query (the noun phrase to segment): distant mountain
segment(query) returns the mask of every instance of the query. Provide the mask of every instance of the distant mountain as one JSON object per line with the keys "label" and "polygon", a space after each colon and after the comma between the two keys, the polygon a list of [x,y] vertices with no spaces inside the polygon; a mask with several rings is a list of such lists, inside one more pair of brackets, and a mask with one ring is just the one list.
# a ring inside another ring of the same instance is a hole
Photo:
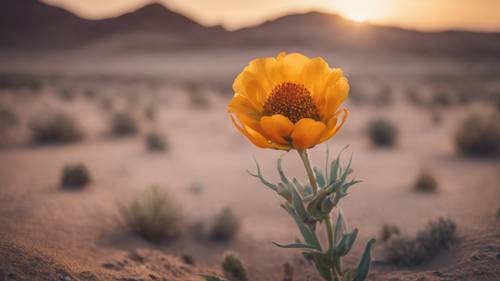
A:
{"label": "distant mountain", "polygon": [[427,54],[442,54],[460,56],[484,56],[500,58],[500,33],[483,33],[459,31],[435,32],[422,32],[393,27],[380,26],[364,23],[356,23],[336,15],[316,12],[288,15],[254,26],[231,32],[224,30],[221,26],[211,27],[203,26],[188,17],[172,11],[160,4],[151,4],[129,13],[117,17],[100,20],[91,20],[83,19],[61,8],[51,6],[35,0],[1,0],[0,5],[0,48],[29,49],[72,49],[106,40],[113,41],[112,48],[139,48],[143,50],[178,48],[247,48],[280,46],[287,49],[299,47],[331,48],[364,52],[374,50],[400,51]]}
{"label": "distant mountain", "polygon": [[394,27],[379,26],[366,23],[357,23],[336,15],[317,12],[289,15],[272,20],[256,26],[242,29],[235,32],[232,41],[238,44],[254,46],[258,45],[313,46],[319,48],[326,48],[347,49],[357,51],[380,50],[400,50],[419,53],[444,53],[452,55],[493,55],[500,58],[500,33],[483,33],[459,31],[433,32],[422,32]]}
{"label": "distant mountain", "polygon": [[129,34],[156,34],[168,37],[174,37],[179,41],[190,41],[197,36],[208,36],[225,31],[220,27],[205,27],[182,15],[174,12],[159,4],[151,4],[143,7],[133,12],[116,17],[102,20],[91,20],[83,19],[64,9],[48,5],[37,0],[1,0],[0,5],[0,47],[7,47],[32,48],[77,47],[110,36]]}

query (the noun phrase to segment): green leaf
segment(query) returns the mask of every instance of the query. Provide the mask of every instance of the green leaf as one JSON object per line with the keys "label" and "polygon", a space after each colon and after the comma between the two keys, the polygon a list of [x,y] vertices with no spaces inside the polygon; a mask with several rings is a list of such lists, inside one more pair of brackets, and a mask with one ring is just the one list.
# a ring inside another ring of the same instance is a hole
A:
{"label": "green leaf", "polygon": [[298,215],[303,222],[306,222],[308,215],[303,204],[303,200],[301,196],[298,192],[295,187],[296,186],[292,184],[290,188],[291,194],[291,199],[292,205]]}
{"label": "green leaf", "polygon": [[278,186],[277,193],[287,200],[289,202],[291,202],[292,198],[290,191],[283,183],[279,183]]}
{"label": "green leaf", "polygon": [[345,234],[348,232],[347,229],[347,225],[344,218],[342,209],[340,208],[339,207],[338,212],[337,221],[336,221],[334,233],[334,242],[335,246],[338,240]]}
{"label": "green leaf", "polygon": [[333,279],[332,273],[330,269],[330,265],[331,261],[323,254],[321,253],[312,253],[313,258],[313,262],[316,268],[320,274],[324,279],[328,281],[332,281]]}
{"label": "green leaf", "polygon": [[321,247],[319,241],[314,232],[310,227],[301,220],[299,216],[291,205],[287,203],[281,205],[292,217],[296,223],[303,237],[305,242],[309,245],[310,245],[321,252]]}
{"label": "green leaf", "polygon": [[365,280],[368,274],[370,268],[371,260],[371,250],[372,246],[376,241],[375,239],[371,239],[367,244],[361,259],[358,265],[353,281],[361,281]]}
{"label": "green leaf", "polygon": [[280,244],[275,242],[271,242],[275,245],[281,248],[288,248],[301,249],[318,250],[316,247],[306,244],[302,243]]}
{"label": "green leaf", "polygon": [[219,277],[211,275],[208,275],[200,274],[201,277],[204,278],[205,281],[226,281],[226,279],[223,279]]}
{"label": "green leaf", "polygon": [[277,185],[270,182],[262,176],[261,170],[257,160],[254,157],[255,164],[256,162],[257,174],[254,174],[248,171],[247,172],[252,176],[256,177],[260,179],[261,183],[275,191],[279,190],[278,189]]}
{"label": "green leaf", "polygon": [[322,171],[315,167],[313,169],[318,186],[321,188],[325,187],[326,184],[324,176],[322,172]]}
{"label": "green leaf", "polygon": [[281,180],[285,185],[290,186],[291,184],[290,180],[288,178],[284,172],[282,168],[282,156],[279,157],[277,161],[277,169],[280,176]]}
{"label": "green leaf", "polygon": [[358,231],[358,229],[354,229],[352,233],[348,234],[344,234],[341,240],[333,250],[333,256],[337,256],[338,257],[347,255],[351,249],[357,237]]}

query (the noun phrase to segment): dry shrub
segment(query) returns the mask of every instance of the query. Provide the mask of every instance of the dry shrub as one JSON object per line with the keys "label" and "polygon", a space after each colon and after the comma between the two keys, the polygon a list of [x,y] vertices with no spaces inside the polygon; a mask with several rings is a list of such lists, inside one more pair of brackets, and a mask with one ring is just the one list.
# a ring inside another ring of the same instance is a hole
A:
{"label": "dry shrub", "polygon": [[482,156],[498,154],[500,151],[500,116],[497,114],[490,116],[474,113],[467,116],[460,124],[455,136],[455,144],[459,152],[465,155],[473,155]]}
{"label": "dry shrub", "polygon": [[416,180],[414,184],[414,188],[416,191],[427,192],[436,192],[438,188],[438,184],[434,174],[427,170],[422,170]]}
{"label": "dry shrub", "polygon": [[14,127],[18,125],[19,123],[19,119],[15,112],[9,107],[6,105],[0,104],[0,132],[4,129],[9,129]]}
{"label": "dry shrub", "polygon": [[237,254],[229,251],[225,253],[223,257],[222,266],[225,276],[231,280],[236,281],[244,281],[248,280],[246,270],[243,263],[240,259]]}
{"label": "dry shrub", "polygon": [[151,151],[164,151],[168,150],[168,145],[164,135],[157,131],[153,130],[147,134],[145,140],[147,149]]}
{"label": "dry shrub", "polygon": [[386,260],[394,264],[406,266],[414,266],[424,264],[428,262],[440,253],[441,251],[449,249],[456,240],[456,226],[455,222],[449,219],[439,218],[438,220],[429,222],[424,229],[418,232],[415,238],[411,238],[406,236],[398,236],[394,239],[390,239],[384,250],[384,255]]}
{"label": "dry shrub", "polygon": [[61,183],[62,188],[67,189],[80,189],[84,187],[91,182],[91,178],[90,173],[84,164],[80,163],[73,164],[69,164],[64,166],[62,174]]}
{"label": "dry shrub", "polygon": [[392,238],[393,237],[401,234],[400,228],[396,225],[392,224],[387,224],[387,223],[383,225],[381,230],[380,237],[381,241],[385,242]]}
{"label": "dry shrub", "polygon": [[152,121],[156,119],[157,111],[156,112],[156,107],[152,105],[149,105],[144,108],[144,116],[147,120]]}
{"label": "dry shrub", "polygon": [[398,131],[396,127],[391,121],[383,119],[376,119],[371,121],[368,125],[368,134],[372,143],[377,146],[392,146],[395,144],[398,133]]}
{"label": "dry shrub", "polygon": [[63,100],[64,101],[72,101],[76,98],[76,94],[75,91],[65,88],[58,90],[58,94],[59,98]]}
{"label": "dry shrub", "polygon": [[139,128],[139,124],[133,114],[127,111],[116,112],[112,117],[111,124],[112,135],[116,136],[125,136],[134,135],[138,132]]}
{"label": "dry shrub", "polygon": [[76,142],[82,140],[84,136],[83,131],[73,116],[61,111],[51,112],[41,113],[31,118],[29,122],[29,127],[31,131],[33,143],[65,143]]}
{"label": "dry shrub", "polygon": [[430,104],[431,106],[442,107],[448,107],[452,105],[453,105],[454,101],[450,93],[450,92],[443,90],[437,90],[431,95]]}
{"label": "dry shrub", "polygon": [[210,232],[210,236],[213,240],[218,241],[228,241],[233,239],[237,234],[239,230],[241,225],[240,220],[234,213],[230,208],[226,207],[219,212],[216,216]]}
{"label": "dry shrub", "polygon": [[392,88],[388,85],[384,85],[386,86],[381,87],[374,97],[373,101],[376,106],[388,106],[392,104],[394,100]]}
{"label": "dry shrub", "polygon": [[176,200],[169,194],[161,191],[156,187],[152,187],[145,192],[140,196],[131,201],[128,205],[120,207],[121,214],[125,223],[132,232],[151,242],[159,242],[176,238],[182,233],[183,222],[180,210]]}

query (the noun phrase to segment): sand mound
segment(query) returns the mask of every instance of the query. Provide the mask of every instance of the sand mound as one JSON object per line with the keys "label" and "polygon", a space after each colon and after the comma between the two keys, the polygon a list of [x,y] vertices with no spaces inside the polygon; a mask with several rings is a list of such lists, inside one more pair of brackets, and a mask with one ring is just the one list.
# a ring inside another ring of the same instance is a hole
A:
{"label": "sand mound", "polygon": [[89,270],[82,268],[78,265],[61,263],[37,249],[27,247],[16,242],[10,241],[6,239],[0,239],[0,280],[60,281],[87,281],[110,280],[125,281],[170,280],[200,281],[198,274],[199,270],[191,266],[185,264],[177,258],[169,256],[157,251],[146,249],[142,249],[129,252],[123,252],[109,258],[107,262],[101,264],[101,268],[92,268]]}

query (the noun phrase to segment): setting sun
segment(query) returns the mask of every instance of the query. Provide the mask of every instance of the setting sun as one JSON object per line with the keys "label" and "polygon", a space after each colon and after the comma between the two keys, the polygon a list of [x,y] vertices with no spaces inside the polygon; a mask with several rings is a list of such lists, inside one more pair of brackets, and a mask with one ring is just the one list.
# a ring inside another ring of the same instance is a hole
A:
{"label": "setting sun", "polygon": [[359,23],[363,23],[363,22],[367,21],[366,17],[365,17],[361,15],[346,15],[347,18]]}

